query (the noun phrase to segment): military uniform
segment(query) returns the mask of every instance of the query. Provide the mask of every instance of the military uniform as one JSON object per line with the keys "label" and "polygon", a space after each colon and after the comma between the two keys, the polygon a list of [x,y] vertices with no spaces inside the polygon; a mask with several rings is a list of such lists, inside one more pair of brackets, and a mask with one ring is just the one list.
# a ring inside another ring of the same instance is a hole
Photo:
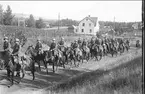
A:
{"label": "military uniform", "polygon": [[20,76],[20,71],[21,65],[19,64],[20,60],[19,53],[20,49],[20,45],[17,43],[16,43],[13,48],[13,53],[12,51],[14,62],[15,64],[16,62],[16,67],[17,75],[15,76]]}
{"label": "military uniform", "polygon": [[78,44],[81,44],[82,42],[79,38],[78,40]]}
{"label": "military uniform", "polygon": [[59,49],[60,51],[64,51],[63,47],[64,49],[64,41],[62,39],[61,42],[60,40],[58,44],[59,44],[58,50]]}
{"label": "military uniform", "polygon": [[7,41],[5,41],[3,47],[4,51],[8,51],[9,49],[9,42]]}
{"label": "military uniform", "polygon": [[54,51],[56,47],[56,43],[52,42],[54,43],[51,43],[50,50],[50,52],[51,50],[54,57]]}
{"label": "military uniform", "polygon": [[6,66],[9,61],[10,61],[11,57],[9,47],[10,45],[6,37],[5,39],[4,37],[4,41],[5,40],[3,44],[4,54],[5,54],[7,58],[5,60],[5,64]]}
{"label": "military uniform", "polygon": [[87,46],[87,42],[85,41],[83,41],[82,46]]}
{"label": "military uniform", "polygon": [[19,44],[15,44],[13,48],[14,48],[12,54],[16,56],[20,55],[19,54],[20,46]]}
{"label": "military uniform", "polygon": [[76,43],[74,43],[73,46],[74,49],[78,48],[78,44]]}
{"label": "military uniform", "polygon": [[42,43],[38,42],[35,47],[35,49],[37,52],[37,54],[40,54],[42,50]]}
{"label": "military uniform", "polygon": [[62,39],[59,43],[59,45],[63,45],[64,47],[64,41]]}
{"label": "military uniform", "polygon": [[95,42],[95,44],[99,45],[100,44],[99,39],[96,39]]}

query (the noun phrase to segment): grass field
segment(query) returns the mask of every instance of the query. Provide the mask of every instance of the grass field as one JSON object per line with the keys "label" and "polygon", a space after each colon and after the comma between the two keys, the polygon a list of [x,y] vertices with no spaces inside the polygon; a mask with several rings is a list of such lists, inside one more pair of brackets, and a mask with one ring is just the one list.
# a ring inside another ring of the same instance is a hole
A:
{"label": "grass field", "polygon": [[143,74],[142,67],[142,57],[141,53],[139,54],[135,54],[137,55],[130,60],[128,58],[127,63],[121,64],[120,66],[104,71],[106,70],[98,70],[91,72],[86,73],[71,80],[56,86],[52,88],[52,94],[55,92],[55,94],[142,94],[143,78],[142,80]]}

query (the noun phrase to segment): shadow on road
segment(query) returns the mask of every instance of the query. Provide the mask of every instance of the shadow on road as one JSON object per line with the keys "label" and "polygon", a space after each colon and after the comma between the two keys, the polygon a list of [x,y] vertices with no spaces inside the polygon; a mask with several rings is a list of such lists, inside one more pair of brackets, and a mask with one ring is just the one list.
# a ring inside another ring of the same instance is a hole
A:
{"label": "shadow on road", "polygon": [[[19,86],[23,88],[29,88],[27,87],[32,88],[39,89],[50,86],[54,84],[58,83],[63,80],[67,80],[69,78],[73,75],[79,74],[80,73],[84,71],[73,70],[69,69],[58,69],[56,73],[50,72],[47,74],[45,70],[44,71],[36,72],[35,74],[35,78],[36,76],[35,80],[32,80],[32,75],[30,74],[26,74],[24,78],[22,79],[20,84],[16,84]],[[6,71],[5,70],[1,70],[3,71],[0,71],[1,76],[0,77],[0,85],[6,85],[7,83],[5,84],[1,83],[2,81],[7,79]]]}

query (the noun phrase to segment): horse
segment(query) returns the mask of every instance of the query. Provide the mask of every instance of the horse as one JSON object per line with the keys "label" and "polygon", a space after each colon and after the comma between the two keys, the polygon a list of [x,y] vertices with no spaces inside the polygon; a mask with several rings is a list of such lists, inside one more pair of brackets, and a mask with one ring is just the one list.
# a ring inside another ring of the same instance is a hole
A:
{"label": "horse", "polygon": [[86,46],[84,46],[82,47],[83,59],[87,60],[87,63],[89,61],[90,57],[90,49]]}
{"label": "horse", "polygon": [[107,56],[107,45],[106,44],[102,44],[103,50],[103,56]]}
{"label": "horse", "polygon": [[73,49],[71,48],[73,47],[67,47],[66,53],[67,55],[67,65],[70,59],[71,64],[72,66],[72,59],[74,62],[75,67],[79,65],[76,65],[77,58],[76,57]]}
{"label": "horse", "polygon": [[83,54],[81,49],[77,48],[74,48],[76,49],[73,49],[75,53],[74,53],[77,61],[81,62],[81,60],[83,64]]}
{"label": "horse", "polygon": [[[103,55],[103,48],[99,45],[94,45],[94,49],[95,57],[97,61],[101,60]],[[99,59],[99,57],[100,57],[100,58]]]}
{"label": "horse", "polygon": [[113,57],[115,53],[117,57],[117,52],[118,54],[116,47],[116,45],[112,43],[110,45],[110,53],[112,56]]}
{"label": "horse", "polygon": [[65,50],[64,49],[60,51],[59,49],[56,49],[57,53],[58,52],[55,56],[56,61],[55,59],[56,63],[57,61],[57,68],[58,66],[58,65],[62,65],[63,67],[64,68],[65,68],[65,64],[66,58],[65,60],[66,56],[64,56],[65,53],[64,52]]}
{"label": "horse", "polygon": [[56,65],[55,62],[55,58],[53,54],[52,56],[52,51],[49,50],[45,51],[44,50],[45,57],[44,61],[45,59],[45,65],[46,67],[48,63],[49,64],[51,65],[52,63],[53,74],[55,71],[54,66]]}
{"label": "horse", "polygon": [[26,50],[25,54],[30,56],[32,60],[36,62],[38,64],[39,68],[39,69],[41,72],[40,61],[42,61],[45,67],[47,75],[48,73],[48,69],[46,65],[47,65],[45,61],[45,56],[44,52],[40,54],[37,54],[37,52],[34,48],[33,45],[32,45],[28,46],[28,48]]}
{"label": "horse", "polygon": [[5,65],[7,72],[7,77],[11,79],[8,79],[11,81],[11,85],[10,85],[11,87],[14,83],[14,81],[16,81],[18,83],[20,83],[21,80],[18,82],[19,81],[14,80],[14,72],[17,71],[21,71],[22,73],[22,77],[20,77],[20,79],[24,78],[25,74],[25,70],[27,66],[28,67],[31,69],[31,72],[33,76],[33,80],[35,79],[34,72],[34,68],[33,63],[30,58],[28,63],[27,61],[26,63],[26,58],[23,56],[20,57],[21,60],[17,61],[20,63],[16,63],[15,60],[14,56],[10,54],[9,56],[7,55],[6,54],[4,51],[1,51],[0,54],[0,59],[5,61]]}
{"label": "horse", "polygon": [[94,52],[95,48],[94,50],[95,44],[91,44],[91,42],[88,46],[90,50],[91,58],[94,58],[95,56],[95,50]]}
{"label": "horse", "polygon": [[129,52],[127,51],[131,48],[130,47],[128,43],[124,43],[124,46],[127,52]]}
{"label": "horse", "polygon": [[67,59],[67,52],[66,54],[67,48],[68,47],[62,46],[58,46],[58,49],[63,53],[59,53],[62,55],[61,61],[65,62],[63,63],[67,62],[68,57]]}

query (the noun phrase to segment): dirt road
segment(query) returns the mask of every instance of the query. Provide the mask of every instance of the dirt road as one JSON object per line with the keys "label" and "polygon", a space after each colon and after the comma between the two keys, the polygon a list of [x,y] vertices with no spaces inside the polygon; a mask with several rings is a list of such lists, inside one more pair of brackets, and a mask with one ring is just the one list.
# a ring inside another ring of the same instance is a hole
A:
{"label": "dirt road", "polygon": [[16,84],[13,86],[9,88],[6,86],[10,84],[10,82],[5,79],[6,75],[6,71],[4,70],[0,70],[0,94],[33,94],[40,94],[41,89],[50,87],[51,86],[55,84],[57,84],[67,80],[72,77],[76,76],[82,73],[99,69],[100,68],[106,69],[109,68],[117,66],[127,59],[129,58],[127,57],[132,57],[138,54],[138,52],[141,52],[141,49],[138,50],[138,51],[134,48],[132,48],[128,51],[130,52],[126,52],[121,55],[119,55],[116,57],[111,57],[111,55],[103,58],[101,61],[97,61],[91,60],[87,63],[88,62],[85,62],[78,67],[76,68],[71,68],[70,66],[66,66],[66,69],[59,68],[59,69],[56,73],[52,73],[52,66],[49,66],[49,73],[47,76],[45,69],[41,69],[43,70],[40,72],[36,72],[36,77],[35,81],[32,81],[32,77],[28,71],[25,77],[20,84]]}

